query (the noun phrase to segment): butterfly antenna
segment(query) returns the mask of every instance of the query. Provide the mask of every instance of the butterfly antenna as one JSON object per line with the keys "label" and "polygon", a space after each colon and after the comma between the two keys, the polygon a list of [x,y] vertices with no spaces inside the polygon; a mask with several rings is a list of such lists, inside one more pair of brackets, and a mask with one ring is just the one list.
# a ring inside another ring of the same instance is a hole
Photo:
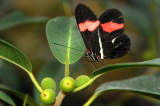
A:
{"label": "butterfly antenna", "polygon": [[64,47],[71,48],[71,49],[83,52],[83,51],[75,48],[69,47],[58,43],[54,43],[52,44],[58,45]]}
{"label": "butterfly antenna", "polygon": [[92,67],[89,61],[88,60],[91,71],[93,71]]}

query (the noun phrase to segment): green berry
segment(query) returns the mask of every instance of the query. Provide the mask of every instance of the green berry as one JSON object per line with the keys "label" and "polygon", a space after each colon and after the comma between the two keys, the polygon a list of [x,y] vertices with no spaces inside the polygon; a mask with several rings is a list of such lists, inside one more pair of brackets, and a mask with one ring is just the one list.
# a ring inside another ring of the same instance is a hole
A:
{"label": "green berry", "polygon": [[41,93],[40,98],[41,99],[43,103],[47,104],[51,104],[55,102],[56,98],[56,96],[55,92],[51,89],[47,89],[45,90]]}
{"label": "green berry", "polygon": [[41,85],[42,89],[45,89],[43,90],[48,89],[53,89],[55,92],[56,88],[56,84],[55,81],[51,78],[49,77],[44,78],[41,82]]}
{"label": "green berry", "polygon": [[63,78],[60,82],[60,89],[66,93],[71,92],[72,92],[75,87],[75,82],[73,78],[71,77],[67,77]]}
{"label": "green berry", "polygon": [[80,76],[76,78],[75,82],[76,88],[81,86],[88,82],[90,79],[88,76],[84,75],[80,75]]}

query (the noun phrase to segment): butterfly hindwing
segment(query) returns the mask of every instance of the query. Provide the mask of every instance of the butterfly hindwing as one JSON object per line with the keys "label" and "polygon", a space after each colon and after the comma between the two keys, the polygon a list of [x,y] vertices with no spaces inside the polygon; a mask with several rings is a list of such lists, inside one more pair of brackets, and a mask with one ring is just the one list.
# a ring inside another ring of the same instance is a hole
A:
{"label": "butterfly hindwing", "polygon": [[101,30],[100,31],[101,36],[103,36],[102,40],[102,44],[104,56],[104,58],[108,59],[119,58],[127,54],[130,49],[131,44],[130,41],[129,37],[125,34],[124,33],[120,33],[116,32],[117,33],[111,33],[111,35],[107,36],[109,35],[105,32]]}
{"label": "butterfly hindwing", "polygon": [[119,58],[123,56],[128,53],[129,49],[130,51],[130,46],[131,46],[129,37],[125,34],[124,33],[124,20],[121,12],[117,9],[108,9],[100,15],[99,19],[101,23],[101,27],[99,28],[101,41],[102,41],[103,52],[104,54],[104,58]]}

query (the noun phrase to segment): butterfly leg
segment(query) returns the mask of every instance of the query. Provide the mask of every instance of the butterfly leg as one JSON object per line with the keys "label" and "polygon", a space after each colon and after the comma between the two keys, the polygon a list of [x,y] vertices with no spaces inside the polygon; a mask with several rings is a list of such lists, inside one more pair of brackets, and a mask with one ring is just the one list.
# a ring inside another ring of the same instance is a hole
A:
{"label": "butterfly leg", "polygon": [[[98,62],[100,62],[103,66],[107,65],[107,62],[104,60],[100,60],[99,58]],[[103,62],[104,62],[104,63],[103,64]],[[106,63],[106,64],[105,65],[105,63]]]}
{"label": "butterfly leg", "polygon": [[91,71],[93,71],[92,67],[89,61],[88,61]]}
{"label": "butterfly leg", "polygon": [[97,67],[94,61],[93,63],[94,65],[97,70]]}
{"label": "butterfly leg", "polygon": [[100,62],[104,67],[105,65],[101,60]]}

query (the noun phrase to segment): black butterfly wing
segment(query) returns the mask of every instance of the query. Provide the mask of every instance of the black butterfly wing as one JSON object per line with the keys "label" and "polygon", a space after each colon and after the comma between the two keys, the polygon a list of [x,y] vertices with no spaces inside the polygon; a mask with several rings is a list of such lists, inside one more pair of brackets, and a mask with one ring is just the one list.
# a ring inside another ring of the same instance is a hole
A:
{"label": "black butterfly wing", "polygon": [[108,36],[109,35],[104,32],[105,31],[100,31],[100,32],[102,36],[107,36],[107,37],[102,39],[102,44],[104,56],[104,58],[108,59],[119,58],[127,54],[130,49],[131,44],[130,41],[129,37],[125,34],[124,33],[118,34],[120,33],[112,33],[112,35]]}
{"label": "black butterfly wing", "polygon": [[102,46],[103,50],[104,58],[108,59],[119,58],[127,54],[130,49],[131,45],[129,37],[125,34],[124,33],[124,20],[121,12],[117,9],[109,9],[103,13],[102,14],[99,18],[101,25],[99,28],[100,38],[101,38]]}
{"label": "black butterfly wing", "polygon": [[80,5],[77,5],[75,13],[77,24],[81,33],[82,37],[87,48],[88,49],[90,50],[88,51],[95,51],[93,50],[94,48],[95,43],[94,39],[95,41],[95,35],[97,34],[94,34],[96,29],[97,29],[100,24],[99,20],[97,20],[97,18],[91,10],[86,6],[82,4],[78,4]]}

